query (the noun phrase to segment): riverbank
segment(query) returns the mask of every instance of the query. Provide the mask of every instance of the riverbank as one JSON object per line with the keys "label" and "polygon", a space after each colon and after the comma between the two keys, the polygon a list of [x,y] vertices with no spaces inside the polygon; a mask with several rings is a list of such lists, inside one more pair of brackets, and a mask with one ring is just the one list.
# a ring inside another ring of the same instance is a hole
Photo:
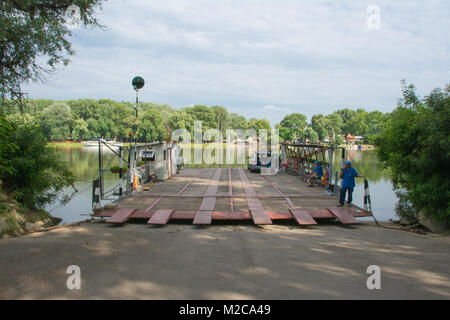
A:
{"label": "riverbank", "polygon": [[18,236],[38,231],[41,231],[51,227],[57,226],[61,221],[61,219],[52,216],[47,212],[43,210],[25,208],[9,197],[0,192],[0,238],[5,238]]}
{"label": "riverbank", "polygon": [[[287,224],[258,227],[251,225],[215,225],[208,227],[200,227],[187,224],[171,224],[164,227],[154,227],[139,223],[128,223],[118,227],[103,223],[83,223],[77,226],[53,230],[0,241],[0,299],[7,299],[376,299],[450,299],[450,255],[450,238],[432,235],[423,235],[380,228],[370,223],[349,227],[333,223],[324,223],[313,227],[301,228],[297,225]],[[67,290],[66,281],[70,275],[65,272],[70,265],[79,265],[81,273],[81,290]],[[369,290],[366,285],[369,265],[378,265],[381,269],[381,290]]]}

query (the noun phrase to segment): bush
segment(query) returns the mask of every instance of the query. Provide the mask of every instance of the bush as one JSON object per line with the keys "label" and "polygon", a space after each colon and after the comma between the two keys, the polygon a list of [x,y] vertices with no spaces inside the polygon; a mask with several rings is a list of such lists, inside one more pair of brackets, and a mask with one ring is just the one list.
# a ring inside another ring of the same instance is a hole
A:
{"label": "bush", "polygon": [[[73,186],[74,180],[74,176],[68,169],[66,165],[54,151],[46,146],[46,143],[40,127],[29,125],[18,125],[7,121],[4,116],[0,115],[0,133],[2,136],[2,146],[0,152],[0,178],[2,181],[4,190],[19,202],[24,205],[30,208],[41,208],[46,204],[50,203],[58,199],[58,195],[68,186]],[[68,200],[63,198],[59,201],[64,202]]]}
{"label": "bush", "polygon": [[407,213],[422,211],[428,216],[434,218],[439,222],[450,223],[450,178],[448,169],[450,165],[450,105],[449,86],[446,90],[436,89],[422,101],[415,94],[415,87],[411,85],[407,86],[403,83],[403,98],[396,110],[393,111],[391,117],[386,126],[377,139],[377,152],[382,165],[391,170],[394,188],[398,190],[403,190],[402,201],[411,205],[414,211],[407,209]]}

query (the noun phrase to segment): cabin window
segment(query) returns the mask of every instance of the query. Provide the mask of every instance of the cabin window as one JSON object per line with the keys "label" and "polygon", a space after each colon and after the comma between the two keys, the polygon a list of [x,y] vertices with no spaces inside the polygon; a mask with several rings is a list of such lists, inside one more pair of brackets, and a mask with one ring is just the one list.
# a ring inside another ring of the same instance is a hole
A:
{"label": "cabin window", "polygon": [[168,160],[167,159],[167,150],[164,150],[164,154],[163,152],[164,156],[164,161]]}
{"label": "cabin window", "polygon": [[155,161],[155,151],[153,150],[142,150],[140,156],[141,157],[142,161]]}

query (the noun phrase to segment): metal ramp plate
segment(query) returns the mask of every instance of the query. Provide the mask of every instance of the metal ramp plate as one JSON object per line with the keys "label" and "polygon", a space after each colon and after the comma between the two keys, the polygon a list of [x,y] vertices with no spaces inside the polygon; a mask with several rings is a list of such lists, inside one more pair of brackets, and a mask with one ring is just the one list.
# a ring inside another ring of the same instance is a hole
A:
{"label": "metal ramp plate", "polygon": [[137,209],[127,208],[120,208],[105,222],[110,223],[112,223],[121,224],[127,221],[131,216]]}
{"label": "metal ramp plate", "polygon": [[197,211],[193,222],[194,225],[207,225],[211,224],[212,216],[212,211]]}
{"label": "metal ramp plate", "polygon": [[251,215],[255,224],[258,225],[270,225],[272,224],[272,220],[270,218],[265,212],[266,211],[261,211],[255,210],[257,211],[251,210]]}
{"label": "metal ramp plate", "polygon": [[289,209],[289,210],[297,222],[301,225],[316,225],[317,223],[312,217],[307,210],[303,209]]}
{"label": "metal ramp plate", "polygon": [[358,224],[361,222],[357,220],[356,220],[352,214],[352,211],[348,209],[344,208],[328,208],[329,211],[334,214],[339,221],[344,224]]}
{"label": "metal ramp plate", "polygon": [[172,209],[165,209],[163,210],[157,210],[149,220],[146,224],[164,225],[168,222],[174,210]]}
{"label": "metal ramp plate", "polygon": [[244,170],[240,168],[238,170],[243,188],[246,195],[250,197],[247,198],[247,204],[251,214],[253,220],[255,224],[260,225],[265,225],[272,224],[272,221],[269,216],[265,211],[263,206],[260,200],[257,196],[257,194],[252,184],[248,178]]}

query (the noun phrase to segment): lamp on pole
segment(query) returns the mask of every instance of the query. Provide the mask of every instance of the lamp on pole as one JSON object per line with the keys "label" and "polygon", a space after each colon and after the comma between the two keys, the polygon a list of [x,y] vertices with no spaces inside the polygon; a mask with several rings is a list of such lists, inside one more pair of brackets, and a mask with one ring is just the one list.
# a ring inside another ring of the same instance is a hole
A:
{"label": "lamp on pole", "polygon": [[136,103],[134,108],[135,108],[136,121],[135,128],[134,143],[135,147],[134,158],[134,168],[138,167],[137,166],[137,145],[138,125],[138,104],[139,102],[138,91],[144,87],[145,83],[144,79],[140,76],[136,76],[132,81],[132,86],[136,93]]}
{"label": "lamp on pole", "polygon": [[135,147],[137,143],[138,119],[138,105],[139,101],[138,94],[138,90],[143,88],[145,84],[145,82],[143,78],[139,76],[138,76],[134,78],[133,77],[132,84],[134,91],[135,89],[136,95],[136,103],[135,107],[136,117],[136,122],[135,141]]}

